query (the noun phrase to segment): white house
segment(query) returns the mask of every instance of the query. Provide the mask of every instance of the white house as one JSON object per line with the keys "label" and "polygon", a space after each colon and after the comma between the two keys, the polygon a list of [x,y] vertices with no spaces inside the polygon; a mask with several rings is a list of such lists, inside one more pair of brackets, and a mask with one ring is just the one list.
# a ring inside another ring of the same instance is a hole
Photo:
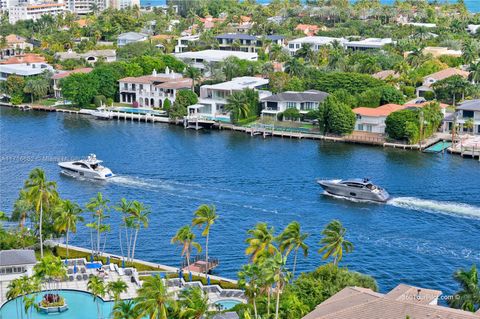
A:
{"label": "white house", "polygon": [[121,47],[127,44],[132,43],[144,41],[148,40],[148,35],[142,33],[134,32],[126,32],[128,33],[123,33],[118,36],[117,39],[117,46]]}
{"label": "white house", "polygon": [[309,90],[302,92],[289,91],[280,93],[265,97],[261,99],[262,109],[261,115],[273,117],[276,119],[278,114],[290,108],[295,108],[299,110],[300,114],[306,114],[310,111],[317,110],[320,104],[325,100],[329,93],[315,90]]}
{"label": "white house", "polygon": [[8,10],[9,23],[14,25],[17,21],[26,20],[35,20],[39,19],[42,15],[62,15],[66,13],[67,9],[62,0],[58,2],[42,2],[36,3],[24,2],[9,7]]}
{"label": "white house", "polygon": [[391,104],[387,104],[376,108],[362,107],[355,108],[353,111],[356,115],[356,121],[354,130],[381,134],[384,134],[386,125],[385,122],[386,118],[393,112],[401,110],[405,108],[403,105]]}
{"label": "white house", "polygon": [[89,63],[95,63],[100,59],[106,62],[112,62],[116,61],[116,50],[107,49],[105,50],[91,50],[84,53],[77,53],[69,49],[67,52],[57,52],[54,57],[57,58],[61,61],[68,59],[83,59]]}
{"label": "white house", "polygon": [[295,39],[288,42],[288,49],[291,55],[295,55],[296,51],[300,49],[304,44],[310,45],[313,51],[318,51],[321,47],[326,45],[330,45],[335,42],[337,42],[343,45],[347,40],[343,38],[338,38],[319,36],[309,36]]}
{"label": "white house", "polygon": [[26,250],[21,249],[17,250],[4,250],[0,251],[0,281],[9,281],[13,280],[22,276],[29,276],[33,275],[33,268],[37,262],[34,250]]}
{"label": "white house", "polygon": [[4,37],[7,44],[6,47],[0,49],[0,59],[8,58],[10,57],[24,54],[25,50],[29,50],[33,49],[33,45],[27,41],[24,37],[19,36],[15,34],[11,34]]}
{"label": "white house", "polygon": [[187,36],[184,36],[177,39],[177,44],[175,47],[175,53],[181,53],[187,51],[187,49],[190,43],[196,42],[199,41],[200,37],[199,35],[191,35]]}
{"label": "white house", "polygon": [[210,85],[203,85],[200,89],[200,97],[197,104],[188,107],[188,116],[191,118],[203,118],[211,120],[229,122],[230,120],[230,113],[224,109],[227,103],[227,99],[232,93],[241,91],[247,88],[258,90],[260,99],[261,99],[272,94],[268,91],[263,90],[268,84],[270,80],[262,78],[244,76],[246,77],[238,77],[226,82]]}
{"label": "white house", "polygon": [[54,70],[52,66],[46,63],[20,63],[18,64],[0,64],[0,81],[6,80],[8,76],[12,75],[16,75],[24,77],[32,76],[41,74],[45,71],[53,72]]}
{"label": "white house", "polygon": [[182,74],[170,72],[167,66],[165,73],[158,73],[154,70],[151,75],[136,77],[128,77],[119,80],[120,103],[137,104],[137,106],[145,108],[162,108],[167,98],[172,104],[175,100],[178,90],[187,89],[191,89],[192,83],[192,79],[183,77]]}
{"label": "white house", "polygon": [[379,49],[383,48],[385,45],[394,43],[392,39],[390,38],[368,38],[363,40],[355,41],[349,41],[344,43],[344,47],[347,49],[356,50],[360,50]]}
{"label": "white house", "polygon": [[256,61],[258,58],[258,54],[251,52],[234,51],[218,50],[202,50],[204,51],[186,52],[174,54],[176,58],[177,58],[192,66],[201,70],[205,70],[207,64],[217,63],[223,61],[229,57],[236,57],[242,60]]}
{"label": "white house", "polygon": [[468,78],[469,72],[460,69],[452,68],[448,68],[443,70],[442,70],[426,76],[423,79],[422,86],[418,87],[416,90],[417,97],[424,96],[425,92],[433,92],[432,85],[438,81],[448,78],[455,75],[459,75],[465,78]]}
{"label": "white house", "polygon": [[462,103],[456,107],[456,112],[447,118],[445,120],[446,126],[448,126],[448,130],[451,131],[454,122],[460,125],[460,130],[466,132],[470,131],[465,126],[465,122],[472,120],[474,125],[473,129],[473,133],[480,136],[480,99],[475,100],[469,100]]}
{"label": "white house", "polygon": [[249,52],[257,52],[260,47],[262,47],[264,41],[268,41],[279,46],[283,46],[285,37],[280,35],[276,35],[256,36],[247,34],[239,33],[229,33],[216,36],[219,46],[220,50],[225,50]]}

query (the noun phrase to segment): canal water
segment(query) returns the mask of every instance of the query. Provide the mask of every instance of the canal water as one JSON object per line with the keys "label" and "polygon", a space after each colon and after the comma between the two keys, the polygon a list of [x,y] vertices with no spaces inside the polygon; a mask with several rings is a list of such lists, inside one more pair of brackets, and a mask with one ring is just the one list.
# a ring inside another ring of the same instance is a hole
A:
{"label": "canal water", "polygon": [[[383,292],[401,283],[442,290],[446,293],[453,293],[457,288],[452,276],[455,269],[480,265],[480,162],[455,156],[335,143],[290,139],[251,137],[246,134],[226,131],[196,131],[160,124],[114,121],[101,121],[79,115],[19,111],[0,107],[0,210],[9,212],[18,193],[30,170],[38,166],[46,171],[48,178],[56,181],[62,197],[84,204],[99,191],[116,203],[122,197],[139,200],[151,207],[150,226],[140,232],[136,257],[175,266],[180,263],[180,248],[169,244],[178,227],[190,223],[194,209],[202,203],[215,204],[220,218],[211,230],[210,255],[221,259],[216,274],[235,277],[240,266],[248,261],[244,254],[246,231],[258,222],[267,222],[279,231],[293,220],[299,220],[304,231],[312,234],[309,239],[310,251],[308,258],[299,258],[299,271],[311,270],[324,263],[317,252],[321,229],[332,219],[339,219],[348,230],[347,237],[355,246],[354,252],[345,257],[342,264],[350,269],[373,275]],[[315,182],[316,178],[345,178],[349,177],[369,177],[387,189],[395,198],[386,204],[361,203],[325,196]],[[118,176],[106,182],[79,180],[61,175],[56,161],[82,157],[94,152]],[[113,210],[109,221],[113,226],[106,243],[107,250],[119,253],[117,226],[119,215]],[[72,238],[72,244],[89,247],[89,234],[83,225]]]}

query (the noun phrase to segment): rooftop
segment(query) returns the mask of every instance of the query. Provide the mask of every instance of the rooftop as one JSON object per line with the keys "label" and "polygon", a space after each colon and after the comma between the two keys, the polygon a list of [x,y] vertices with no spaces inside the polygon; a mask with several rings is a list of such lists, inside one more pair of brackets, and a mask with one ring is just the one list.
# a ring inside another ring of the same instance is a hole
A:
{"label": "rooftop", "polygon": [[15,44],[22,43],[26,41],[27,40],[23,37],[19,36],[15,34],[10,34],[5,37],[6,42],[10,45]]}
{"label": "rooftop", "polygon": [[227,33],[225,34],[219,35],[215,38],[220,39],[230,39],[234,40],[238,39],[239,40],[255,40],[265,38],[271,40],[277,40],[284,39],[285,37],[281,35],[275,35],[255,36],[247,34],[235,33]]}
{"label": "rooftop", "polygon": [[467,78],[469,74],[469,72],[460,69],[454,68],[449,68],[442,70],[432,74],[425,76],[424,79],[431,78],[432,78],[438,81],[441,80],[448,78],[455,75],[459,75],[465,78]]}
{"label": "rooftop", "polygon": [[32,265],[37,263],[34,250],[2,250],[0,253],[0,266],[5,266],[26,265]]}
{"label": "rooftop", "polygon": [[77,73],[88,73],[92,71],[94,69],[90,68],[86,67],[87,68],[79,68],[72,70],[66,71],[62,71],[58,73],[53,75],[52,78],[53,79],[55,80],[67,77],[72,74]]}
{"label": "rooftop", "polygon": [[189,78],[184,78],[182,74],[171,72],[167,70],[163,73],[157,73],[155,69],[151,75],[142,76],[138,77],[128,77],[120,79],[119,82],[127,83],[144,84],[153,84],[157,87],[162,88],[171,89],[190,88],[192,84],[192,80]]}
{"label": "rooftop", "polygon": [[303,43],[316,44],[320,45],[329,44],[335,41],[342,43],[346,42],[347,40],[343,38],[326,37],[322,36],[309,36],[305,37],[299,38],[289,41],[289,43]]}
{"label": "rooftop", "polygon": [[26,54],[20,55],[9,58],[7,60],[1,61],[0,60],[0,64],[11,64],[32,63],[39,63],[46,62],[45,58],[38,54],[28,53]]}
{"label": "rooftop", "polygon": [[456,109],[458,110],[475,111],[479,111],[480,113],[480,99],[475,99],[477,100],[472,100],[466,101],[460,104]]}
{"label": "rooftop", "polygon": [[317,308],[303,318],[306,319],[390,319],[421,318],[452,319],[479,319],[480,315],[460,310],[439,306],[436,303],[437,298],[441,295],[441,291],[420,288],[406,285],[400,285],[386,294],[376,293],[369,289],[354,287],[347,287],[317,306]]}
{"label": "rooftop", "polygon": [[383,105],[376,108],[362,107],[354,108],[352,111],[356,114],[363,116],[380,117],[385,117],[394,112],[405,108],[405,106],[396,104],[385,104],[387,105]]}
{"label": "rooftop", "polygon": [[201,88],[205,88],[221,90],[242,90],[246,88],[252,89],[256,87],[268,84],[270,80],[264,78],[244,76],[245,77],[238,77],[234,78],[230,81],[220,83],[211,85],[205,85]]}
{"label": "rooftop", "polygon": [[91,57],[116,57],[116,51],[111,49],[106,49],[104,50],[91,50],[84,53],[78,53],[70,50],[66,52],[59,52],[55,53],[55,56],[59,58],[60,60],[71,59],[77,59]]}
{"label": "rooftop", "polygon": [[199,59],[216,62],[221,61],[231,56],[234,56],[240,59],[247,60],[256,60],[258,57],[257,53],[251,53],[239,51],[212,50],[205,50],[201,51],[189,52],[178,53],[174,55],[180,59]]}
{"label": "rooftop", "polygon": [[40,74],[46,70],[53,71],[53,67],[48,64],[44,63],[33,63],[31,64],[22,63],[18,64],[0,64],[0,73],[15,74],[21,76],[30,76]]}
{"label": "rooftop", "polygon": [[378,48],[384,46],[384,45],[393,43],[393,42],[391,38],[365,38],[367,39],[356,41],[350,41],[346,43],[346,46],[353,47]]}
{"label": "rooftop", "polygon": [[320,91],[314,90],[310,90],[302,92],[289,91],[276,94],[264,98],[260,101],[271,102],[289,101],[294,102],[322,102],[328,95],[328,93]]}
{"label": "rooftop", "polygon": [[128,33],[123,33],[118,36],[118,39],[121,39],[133,41],[139,41],[149,36],[147,35],[142,33],[134,32],[126,32]]}
{"label": "rooftop", "polygon": [[385,70],[376,73],[372,75],[372,77],[383,80],[389,77],[398,78],[399,76],[399,74],[393,70]]}

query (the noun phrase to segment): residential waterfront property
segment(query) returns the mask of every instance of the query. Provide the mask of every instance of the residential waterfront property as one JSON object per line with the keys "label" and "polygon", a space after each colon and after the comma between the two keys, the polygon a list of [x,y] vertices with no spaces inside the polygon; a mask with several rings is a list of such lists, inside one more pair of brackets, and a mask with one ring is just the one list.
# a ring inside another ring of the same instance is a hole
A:
{"label": "residential waterfront property", "polygon": [[218,63],[223,61],[229,57],[235,57],[242,60],[256,61],[258,58],[258,54],[251,52],[234,51],[218,50],[204,50],[202,51],[187,52],[179,53],[175,54],[175,57],[194,67],[206,72],[205,75],[208,75],[208,71],[207,68],[208,64]]}
{"label": "residential waterfront property", "polygon": [[112,62],[116,61],[116,51],[111,49],[104,50],[91,50],[84,53],[79,53],[69,50],[66,52],[57,52],[54,57],[62,61],[68,59],[83,59],[89,63],[94,63],[100,60],[107,62]]}
{"label": "residential waterfront property", "polygon": [[187,35],[189,36],[184,36],[177,39],[177,44],[174,51],[175,53],[179,53],[186,52],[188,47],[193,43],[199,41],[200,37],[199,35]]}
{"label": "residential waterfront property", "polygon": [[157,73],[155,69],[151,75],[136,77],[128,77],[119,80],[120,103],[136,104],[138,107],[151,108],[161,108],[167,99],[173,104],[178,90],[187,89],[191,89],[192,83],[192,79],[183,77],[182,74],[170,72],[167,66],[165,73]]}
{"label": "residential waterfront property", "polygon": [[434,57],[439,57],[443,55],[458,57],[462,56],[462,51],[460,50],[454,50],[450,49],[447,47],[425,47],[422,51],[423,54],[430,54]]}
{"label": "residential waterfront property", "polygon": [[438,305],[438,301],[442,293],[441,291],[422,288],[401,284],[386,294],[378,293],[366,288],[356,287],[347,287],[320,304],[310,313],[303,317],[303,319],[360,319],[383,318],[393,319],[418,318],[437,318],[460,319],[480,319],[480,314],[446,307]]}
{"label": "residential waterfront property", "polygon": [[39,62],[41,63],[28,63],[6,64],[0,64],[0,81],[4,81],[11,75],[16,75],[24,77],[35,76],[33,75],[38,75],[46,71],[53,72],[54,70],[52,66],[46,63]]}
{"label": "residential waterfront property", "polygon": [[33,268],[37,262],[34,250],[14,249],[16,250],[0,250],[0,276],[2,281],[10,281],[25,275],[30,276],[33,274]]}
{"label": "residential waterfront property", "polygon": [[[456,111],[445,119],[445,123],[446,125],[445,130],[451,131],[455,121],[460,126],[460,130],[466,133],[473,132],[473,134],[480,135],[480,99],[475,100],[471,100],[465,101],[456,107]],[[473,123],[473,128],[469,128],[464,124],[469,121]]]}
{"label": "residential waterfront property", "polygon": [[321,47],[326,45],[330,45],[335,42],[339,42],[342,46],[347,40],[343,38],[338,38],[319,36],[309,36],[295,39],[288,42],[288,49],[291,55],[295,55],[296,51],[300,49],[304,45],[309,45],[313,51],[318,51]]}
{"label": "residential waterfront property", "polygon": [[238,33],[226,33],[228,34],[223,34],[216,37],[217,41],[218,41],[220,50],[238,51],[249,52],[257,52],[259,48],[261,48],[265,41],[269,41],[278,45],[283,46],[285,37],[278,35],[255,36],[246,34]]}
{"label": "residential waterfront property", "polygon": [[425,92],[433,92],[432,85],[438,81],[448,78],[455,75],[459,75],[467,79],[470,72],[455,68],[448,68],[443,70],[442,70],[426,76],[423,78],[423,82],[422,86],[418,87],[416,90],[417,97],[421,97],[425,95]]}
{"label": "residential waterfront property", "polygon": [[6,47],[0,49],[0,60],[2,59],[24,54],[25,50],[29,50],[33,49],[33,45],[31,43],[27,42],[25,38],[15,34],[11,34],[6,36],[5,35]]}
{"label": "residential waterfront property", "polygon": [[126,32],[128,33],[123,33],[118,36],[117,39],[117,46],[121,47],[127,44],[132,43],[144,41],[148,40],[148,35],[146,34],[135,32]]}
{"label": "residential waterfront property", "polygon": [[365,39],[356,41],[349,41],[344,43],[344,47],[347,49],[356,50],[382,49],[385,45],[392,44],[395,42],[390,38],[369,38]]}
{"label": "residential waterfront property", "polygon": [[26,2],[22,2],[15,5],[10,6],[8,10],[9,23],[14,24],[18,21],[27,20],[35,20],[39,19],[42,15],[61,15],[65,14],[67,9],[63,1],[55,2],[37,2],[30,1]]}
{"label": "residential waterfront property", "polygon": [[260,99],[270,95],[272,93],[264,90],[267,86],[270,80],[262,78],[245,76],[246,77],[238,77],[226,82],[210,85],[202,85],[200,88],[200,96],[197,104],[188,107],[188,116],[194,118],[206,118],[212,120],[223,121],[227,122],[230,121],[230,113],[224,108],[227,103],[227,99],[231,94],[248,88],[258,90]]}
{"label": "residential waterfront property", "polygon": [[299,110],[300,114],[306,114],[310,111],[317,110],[320,104],[325,100],[329,93],[315,90],[310,90],[302,92],[288,91],[261,98],[262,109],[261,113],[262,117],[272,117],[276,119],[278,114],[290,108],[295,108]]}
{"label": "residential waterfront property", "polygon": [[[392,113],[401,110],[409,108],[421,108],[431,103],[429,102],[422,102],[424,103],[410,104],[399,105],[397,104],[386,104],[375,108],[363,107],[359,107],[352,110],[356,115],[356,121],[354,131],[367,132],[381,134],[385,134],[385,130],[386,126],[385,122],[387,117]],[[446,108],[449,106],[440,102],[440,107],[444,118],[446,114]]]}
{"label": "residential waterfront property", "polygon": [[57,73],[52,76],[54,93],[55,98],[59,99],[62,98],[60,82],[60,80],[67,77],[72,74],[77,73],[89,73],[94,69],[90,68],[80,68],[69,71],[61,71]]}

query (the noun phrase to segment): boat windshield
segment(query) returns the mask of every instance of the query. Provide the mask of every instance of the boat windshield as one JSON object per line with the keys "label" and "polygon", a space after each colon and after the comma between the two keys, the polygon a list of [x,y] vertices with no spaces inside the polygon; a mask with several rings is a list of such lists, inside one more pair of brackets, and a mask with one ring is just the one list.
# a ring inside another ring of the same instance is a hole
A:
{"label": "boat windshield", "polygon": [[366,185],[367,188],[371,190],[375,190],[378,188],[376,186],[370,183]]}

